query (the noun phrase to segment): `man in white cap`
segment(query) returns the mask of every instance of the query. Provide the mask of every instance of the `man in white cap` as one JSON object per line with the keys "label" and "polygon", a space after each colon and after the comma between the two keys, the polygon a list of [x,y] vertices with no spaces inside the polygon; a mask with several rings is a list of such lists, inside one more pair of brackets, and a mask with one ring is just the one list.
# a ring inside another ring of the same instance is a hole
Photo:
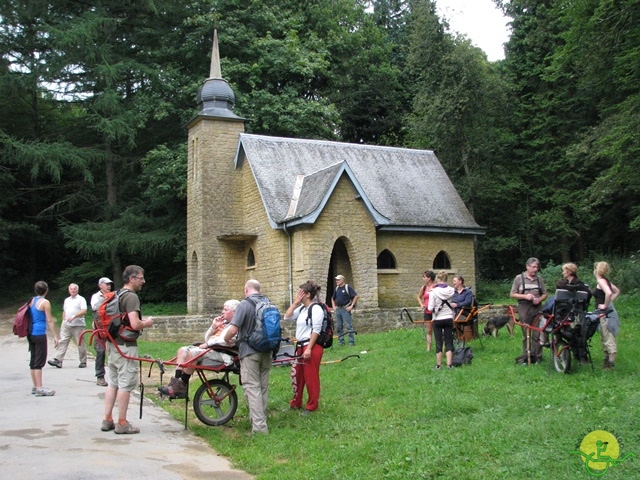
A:
{"label": "man in white cap", "polygon": [[[95,367],[96,382],[98,386],[102,386],[106,387],[108,385],[104,377],[105,375],[105,344],[98,336],[94,336],[94,347],[96,352]],[[90,302],[93,314],[94,328],[96,328],[96,323],[98,320],[98,314],[97,310],[102,301],[102,300],[107,293],[113,290],[114,283],[107,277],[103,277],[98,280],[99,291],[92,295]]]}
{"label": "man in white cap", "polygon": [[335,277],[337,287],[332,296],[332,303],[333,309],[336,314],[336,324],[338,337],[340,346],[345,344],[343,329],[343,325],[346,326],[347,332],[349,336],[349,346],[355,346],[355,337],[353,328],[351,311],[356,307],[358,296],[354,289],[349,285],[345,283],[345,278],[342,274]]}

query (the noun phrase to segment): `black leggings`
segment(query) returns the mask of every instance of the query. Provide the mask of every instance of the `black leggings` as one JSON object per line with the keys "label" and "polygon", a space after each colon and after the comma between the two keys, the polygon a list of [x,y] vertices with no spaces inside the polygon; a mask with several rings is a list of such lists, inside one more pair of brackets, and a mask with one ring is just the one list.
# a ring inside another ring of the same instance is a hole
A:
{"label": "black leggings", "polygon": [[436,344],[436,353],[442,352],[443,342],[444,338],[445,351],[454,351],[453,344],[453,319],[445,319],[443,320],[433,320],[433,333],[435,334]]}

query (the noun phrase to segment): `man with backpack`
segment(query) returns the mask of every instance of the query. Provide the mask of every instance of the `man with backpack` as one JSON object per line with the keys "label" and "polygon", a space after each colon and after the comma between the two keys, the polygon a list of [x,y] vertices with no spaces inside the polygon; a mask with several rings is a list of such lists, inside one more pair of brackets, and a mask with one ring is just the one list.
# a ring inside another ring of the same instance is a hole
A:
{"label": "man with backpack", "polygon": [[342,274],[335,277],[337,286],[332,297],[332,303],[333,309],[336,314],[336,324],[338,337],[340,346],[345,344],[343,332],[343,324],[346,328],[349,336],[349,346],[355,346],[355,337],[353,329],[351,312],[356,306],[358,300],[358,296],[354,289],[349,285],[345,283],[345,278]]}
{"label": "man with backpack", "polygon": [[237,306],[229,327],[225,334],[224,340],[229,344],[232,338],[237,334],[238,338],[237,343],[241,370],[242,386],[248,406],[252,428],[251,434],[268,434],[267,417],[267,411],[269,379],[273,353],[269,351],[259,351],[249,345],[249,336],[253,333],[256,323],[256,308],[259,302],[269,301],[261,292],[261,285],[257,280],[251,279],[246,282],[244,288],[245,299]]}
{"label": "man with backpack", "polygon": [[[96,384],[99,386],[106,386],[108,385],[104,377],[105,375],[105,364],[106,350],[104,341],[96,335],[94,338],[94,347],[96,352],[95,367]],[[98,321],[98,306],[104,298],[105,294],[112,291],[114,284],[108,277],[101,277],[98,283],[99,291],[92,295],[90,302],[93,316],[94,328],[99,328],[96,322]]]}
{"label": "man with backpack", "polygon": [[[151,317],[143,319],[141,312],[140,301],[137,294],[142,288],[145,283],[144,270],[136,265],[128,265],[122,273],[124,285],[122,289],[117,293],[120,311],[122,315],[122,322],[130,327],[126,340],[118,335],[114,337],[114,341],[124,356],[120,355],[114,343],[108,342],[106,346],[109,363],[109,384],[105,393],[105,416],[100,430],[105,431],[115,430],[115,434],[136,434],[140,432],[139,428],[135,427],[127,421],[127,413],[131,392],[138,385],[139,361],[132,358],[138,358],[138,349],[137,342],[131,334],[153,326],[153,321]],[[114,423],[113,410],[117,400],[118,406],[118,420]]]}

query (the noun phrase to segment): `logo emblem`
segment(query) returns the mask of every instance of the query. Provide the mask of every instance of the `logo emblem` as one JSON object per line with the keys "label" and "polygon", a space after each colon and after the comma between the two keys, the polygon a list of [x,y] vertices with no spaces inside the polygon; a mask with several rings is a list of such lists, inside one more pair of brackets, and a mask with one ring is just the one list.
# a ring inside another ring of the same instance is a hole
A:
{"label": "logo emblem", "polygon": [[594,430],[585,436],[579,446],[579,450],[570,453],[580,455],[584,463],[585,472],[593,476],[601,476],[605,474],[611,466],[617,466],[624,461],[631,457],[635,457],[634,453],[627,453],[624,457],[620,458],[621,446],[616,437],[612,434],[603,430]]}

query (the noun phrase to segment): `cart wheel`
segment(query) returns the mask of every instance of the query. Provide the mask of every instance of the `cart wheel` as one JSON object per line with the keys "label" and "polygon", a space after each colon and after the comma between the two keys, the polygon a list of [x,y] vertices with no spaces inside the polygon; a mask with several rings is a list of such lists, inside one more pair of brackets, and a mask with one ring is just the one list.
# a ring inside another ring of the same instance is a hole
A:
{"label": "cart wheel", "polygon": [[556,348],[558,353],[553,355],[554,361],[554,365],[557,372],[564,373],[568,373],[571,365],[571,350],[568,345],[564,342],[558,342]]}
{"label": "cart wheel", "polygon": [[224,424],[232,419],[237,409],[238,404],[237,393],[227,382],[217,379],[207,381],[214,394],[214,398],[209,395],[206,384],[202,383],[194,395],[193,406],[195,413],[199,420],[208,425],[213,426],[219,426]]}

